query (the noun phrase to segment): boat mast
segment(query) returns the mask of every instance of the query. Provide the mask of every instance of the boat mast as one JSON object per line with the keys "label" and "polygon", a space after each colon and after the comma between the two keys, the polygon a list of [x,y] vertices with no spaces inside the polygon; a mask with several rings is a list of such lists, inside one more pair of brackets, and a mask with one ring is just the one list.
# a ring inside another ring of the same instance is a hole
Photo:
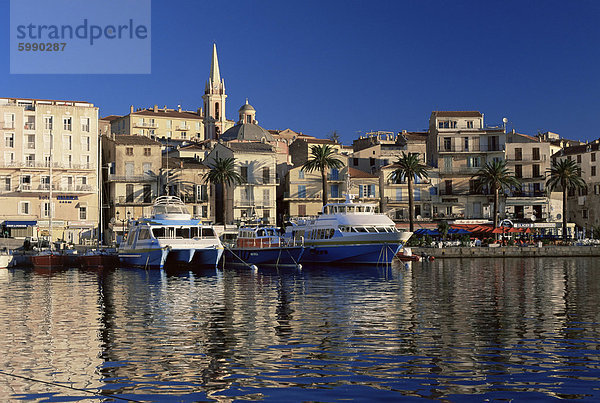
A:
{"label": "boat mast", "polygon": [[103,208],[102,187],[102,169],[101,139],[102,135],[98,132],[98,142],[97,146],[98,150],[97,157],[97,181],[98,203],[98,209],[99,213],[98,220],[98,231],[97,235],[96,244],[98,250],[103,242],[103,233],[102,229],[103,225]]}
{"label": "boat mast", "polygon": [[52,201],[53,176],[52,166],[53,164],[52,152],[53,146],[53,137],[52,130],[50,130],[50,144],[49,163],[50,167],[49,168],[49,227],[50,251],[53,251],[52,232],[53,228],[52,223],[52,209],[53,211]]}

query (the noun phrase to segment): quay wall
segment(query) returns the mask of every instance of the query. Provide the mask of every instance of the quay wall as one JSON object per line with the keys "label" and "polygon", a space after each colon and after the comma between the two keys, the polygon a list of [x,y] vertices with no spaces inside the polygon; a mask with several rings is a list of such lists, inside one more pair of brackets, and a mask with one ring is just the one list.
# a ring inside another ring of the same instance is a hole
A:
{"label": "quay wall", "polygon": [[423,248],[411,247],[412,255],[425,255],[432,256],[436,258],[461,258],[494,257],[587,257],[600,256],[600,246],[554,246],[532,247],[525,247],[507,246],[505,247],[463,247]]}

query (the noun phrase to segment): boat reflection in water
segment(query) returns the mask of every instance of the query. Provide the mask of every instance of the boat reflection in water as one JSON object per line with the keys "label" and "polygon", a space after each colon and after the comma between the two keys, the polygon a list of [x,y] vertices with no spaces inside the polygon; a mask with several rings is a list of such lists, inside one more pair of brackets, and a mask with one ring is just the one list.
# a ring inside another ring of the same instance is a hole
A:
{"label": "boat reflection in water", "polygon": [[286,229],[286,238],[298,242],[303,241],[306,249],[301,258],[301,263],[326,264],[390,264],[412,234],[411,232],[401,231],[396,228],[395,224],[387,215],[376,212],[377,208],[375,204],[352,202],[351,195],[346,195],[346,203],[330,203],[324,206],[320,215],[315,218],[298,219],[291,221]]}
{"label": "boat reflection in water", "polygon": [[161,196],[156,199],[153,208],[151,217],[130,222],[127,236],[121,243],[118,250],[118,256],[122,265],[147,268],[163,268],[167,265],[188,265],[192,267],[216,267],[223,253],[223,247],[212,226],[203,224],[198,220],[192,218],[184,204],[178,197],[170,196]]}

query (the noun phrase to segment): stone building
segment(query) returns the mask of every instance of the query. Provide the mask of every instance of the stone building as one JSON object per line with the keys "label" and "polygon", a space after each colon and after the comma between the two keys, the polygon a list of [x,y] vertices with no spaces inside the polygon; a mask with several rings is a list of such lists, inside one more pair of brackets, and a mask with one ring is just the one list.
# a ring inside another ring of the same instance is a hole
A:
{"label": "stone building", "polygon": [[506,137],[504,129],[496,127],[486,127],[484,123],[484,115],[477,111],[433,111],[430,117],[429,124],[429,133],[427,145],[427,160],[429,165],[437,169],[439,173],[439,187],[437,191],[438,198],[433,202],[432,213],[434,218],[452,219],[457,218],[492,218],[493,207],[490,196],[477,191],[473,177],[479,169],[489,162],[496,160],[504,160]]}
{"label": "stone building", "polygon": [[103,189],[106,222],[105,226],[110,232],[113,240],[116,240],[118,235],[122,235],[128,219],[134,219],[149,216],[154,199],[163,193],[161,189],[162,159],[160,143],[144,136],[111,135],[102,137],[102,159],[106,170],[103,185]]}
{"label": "stone building", "polygon": [[[590,236],[593,229],[600,230],[600,140],[596,140],[586,144],[575,145],[564,147],[553,156],[553,158],[560,159],[570,159],[576,162],[580,170],[580,174],[586,183],[586,188],[576,191],[569,191],[567,204],[568,212],[567,216],[569,221],[574,223],[579,229],[585,231],[586,236]],[[562,208],[560,212],[562,215]]]}
{"label": "stone building", "polygon": [[[98,108],[89,102],[15,98],[0,98],[0,134],[2,138],[0,145],[0,195],[2,231],[12,237],[34,237],[50,235],[53,240],[59,239],[76,243],[86,238],[91,240],[98,221]],[[52,235],[49,232],[52,217]]]}

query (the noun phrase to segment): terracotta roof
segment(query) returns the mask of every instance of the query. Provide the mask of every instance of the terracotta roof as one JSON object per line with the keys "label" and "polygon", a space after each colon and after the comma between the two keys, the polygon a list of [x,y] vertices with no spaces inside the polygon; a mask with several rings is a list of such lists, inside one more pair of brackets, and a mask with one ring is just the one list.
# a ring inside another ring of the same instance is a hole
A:
{"label": "terracotta roof", "polygon": [[585,144],[566,147],[557,153],[559,155],[567,155],[582,154],[586,152],[593,151],[598,151],[600,148],[600,143],[596,142],[590,142],[592,143]]}
{"label": "terracotta roof", "polygon": [[152,109],[143,109],[145,110],[135,111],[129,114],[131,116],[149,116],[166,117],[170,117],[182,119],[202,119],[203,117],[193,112],[189,111],[185,111],[179,112],[175,110],[168,109],[165,113],[164,109],[160,109],[156,112]]}
{"label": "terracotta roof", "polygon": [[348,167],[348,168],[351,178],[378,178],[378,176],[373,175],[363,171],[350,167]]}
{"label": "terracotta roof", "polygon": [[478,111],[435,111],[431,114],[440,117],[482,117],[483,115]]}
{"label": "terracotta roof", "polygon": [[162,162],[162,167],[167,169],[167,159],[168,161],[168,168],[172,169],[176,169],[181,168],[183,163],[183,168],[192,169],[209,170],[210,168],[203,164],[199,161],[195,159],[191,158],[179,158],[171,156],[167,157],[163,155]]}
{"label": "terracotta roof", "polygon": [[161,146],[161,143],[144,136],[134,135],[116,135],[114,138],[114,142],[118,145],[144,145],[157,146]]}
{"label": "terracotta roof", "polygon": [[122,117],[123,116],[117,115],[111,115],[104,117],[99,119],[99,120],[108,121],[112,121]]}
{"label": "terracotta roof", "polygon": [[407,139],[411,140],[426,141],[429,134],[428,132],[405,132],[407,133],[402,133]]}

